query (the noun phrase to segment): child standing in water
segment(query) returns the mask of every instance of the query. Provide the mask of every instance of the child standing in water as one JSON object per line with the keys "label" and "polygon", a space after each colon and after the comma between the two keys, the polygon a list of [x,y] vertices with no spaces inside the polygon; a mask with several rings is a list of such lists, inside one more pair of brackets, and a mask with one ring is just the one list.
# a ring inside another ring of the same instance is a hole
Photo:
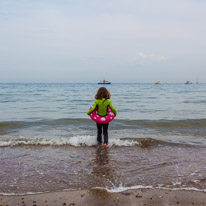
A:
{"label": "child standing in water", "polygon": [[[95,96],[96,101],[94,103],[92,107],[87,113],[89,116],[96,108],[97,106],[97,114],[102,117],[107,116],[108,110],[108,106],[110,107],[115,114],[116,116],[117,114],[117,112],[115,108],[112,104],[112,103],[109,99],[111,98],[111,94],[110,93],[105,87],[100,87],[102,88],[99,88]],[[102,144],[102,130],[103,128],[104,142],[104,147],[107,147],[108,141],[108,127],[109,123],[104,124],[96,123],[97,125],[97,140],[99,144]]]}

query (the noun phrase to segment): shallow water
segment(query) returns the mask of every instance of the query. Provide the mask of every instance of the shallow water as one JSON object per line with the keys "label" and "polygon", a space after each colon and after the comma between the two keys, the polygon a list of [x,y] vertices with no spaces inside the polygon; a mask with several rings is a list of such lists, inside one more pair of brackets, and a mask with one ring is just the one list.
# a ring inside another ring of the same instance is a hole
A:
{"label": "shallow water", "polygon": [[112,190],[137,187],[164,187],[173,189],[178,188],[205,190],[206,174],[206,117],[205,103],[206,95],[206,84],[194,85],[175,84],[158,86],[151,84],[114,84],[107,86],[112,94],[112,102],[118,112],[117,118],[109,124],[109,144],[107,149],[97,145],[96,138],[96,127],[94,122],[87,116],[86,112],[94,101],[93,97],[99,85],[94,84],[0,84],[0,194],[16,194],[32,192],[58,191],[102,187]]}
{"label": "shallow water", "polygon": [[206,178],[206,168],[205,163],[206,151],[204,147],[199,146],[171,145],[152,145],[143,145],[127,147],[110,147],[106,149],[101,146],[95,146],[91,147],[83,146],[78,147],[68,146],[53,147],[35,146],[19,146],[11,149],[7,147],[1,150],[1,157],[0,162],[1,166],[0,179],[0,183],[1,193],[15,193],[22,194],[32,192],[61,191],[66,189],[70,190],[81,189],[85,189],[98,187],[112,189],[134,187],[134,186],[176,188],[194,188],[204,190]]}

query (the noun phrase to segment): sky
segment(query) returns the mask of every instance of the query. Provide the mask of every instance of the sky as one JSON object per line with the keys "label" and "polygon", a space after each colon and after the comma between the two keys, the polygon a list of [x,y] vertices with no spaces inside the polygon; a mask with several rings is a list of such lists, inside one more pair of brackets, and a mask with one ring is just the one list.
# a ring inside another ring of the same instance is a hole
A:
{"label": "sky", "polygon": [[94,83],[104,79],[114,82],[140,83],[161,81],[169,83],[184,82],[188,80],[194,82],[206,82],[206,1],[202,0],[108,0],[101,1],[97,0],[0,0],[0,83],[21,82],[57,82],[62,83],[77,82]]}

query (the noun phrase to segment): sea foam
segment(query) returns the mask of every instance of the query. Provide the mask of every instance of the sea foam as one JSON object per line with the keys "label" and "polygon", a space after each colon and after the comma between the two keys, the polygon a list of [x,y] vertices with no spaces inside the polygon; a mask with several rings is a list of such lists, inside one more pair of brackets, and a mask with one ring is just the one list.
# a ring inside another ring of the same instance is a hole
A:
{"label": "sea foam", "polygon": [[[23,146],[27,146],[25,145],[34,146],[77,146],[75,147],[82,146],[96,146],[97,144],[96,137],[94,136],[88,136],[84,135],[82,136],[76,136],[65,138],[35,138],[31,139],[22,137],[23,138],[13,139],[0,139],[0,147],[4,147]],[[128,140],[121,140],[120,138],[116,138],[114,139],[110,139],[109,142],[108,146],[110,147],[113,146],[134,146],[139,144],[140,143],[131,140],[131,141],[127,139]]]}

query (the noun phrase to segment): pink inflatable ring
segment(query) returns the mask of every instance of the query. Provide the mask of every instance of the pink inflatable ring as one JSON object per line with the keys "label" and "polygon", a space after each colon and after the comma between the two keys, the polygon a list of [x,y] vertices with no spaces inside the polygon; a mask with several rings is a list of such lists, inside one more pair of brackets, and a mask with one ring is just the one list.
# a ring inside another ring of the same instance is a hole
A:
{"label": "pink inflatable ring", "polygon": [[[97,113],[97,108],[88,116],[92,117],[90,118],[97,123],[104,124],[111,122],[115,117],[116,116],[110,107],[108,105],[108,112],[107,116],[99,116]],[[92,108],[91,106],[90,109]]]}

